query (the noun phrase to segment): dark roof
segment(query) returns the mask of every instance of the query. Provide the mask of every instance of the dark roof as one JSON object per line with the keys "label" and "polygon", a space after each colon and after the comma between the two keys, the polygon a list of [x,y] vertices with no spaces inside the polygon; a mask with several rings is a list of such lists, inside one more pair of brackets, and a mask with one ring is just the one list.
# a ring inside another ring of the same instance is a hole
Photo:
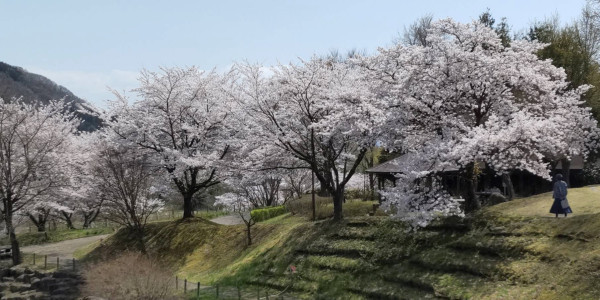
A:
{"label": "dark roof", "polygon": [[[573,156],[571,160],[570,169],[573,170],[582,170],[584,166],[584,160],[582,156]],[[562,163],[560,162],[556,165],[555,169],[562,169]]]}
{"label": "dark roof", "polygon": [[[380,164],[366,170],[367,173],[384,174],[393,174],[402,173],[409,169],[412,164],[414,164],[417,159],[416,153],[408,153],[403,155],[386,162]],[[584,161],[582,156],[574,156],[571,161],[570,170],[579,170],[583,169]],[[459,167],[452,167],[444,169],[446,171],[457,171]],[[560,162],[556,165],[555,169],[562,169],[562,165]],[[423,166],[423,170],[427,170],[426,166]]]}

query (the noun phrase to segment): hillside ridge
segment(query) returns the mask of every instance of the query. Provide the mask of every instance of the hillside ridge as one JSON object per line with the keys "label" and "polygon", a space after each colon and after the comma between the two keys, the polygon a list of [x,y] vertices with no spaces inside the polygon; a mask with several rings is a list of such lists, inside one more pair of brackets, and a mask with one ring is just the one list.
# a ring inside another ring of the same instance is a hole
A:
{"label": "hillside ridge", "polygon": [[83,121],[78,130],[87,131],[94,131],[100,127],[101,121],[98,117],[94,107],[86,101],[78,97],[65,87],[57,84],[51,80],[41,75],[29,72],[21,67],[10,65],[4,62],[0,62],[0,98],[9,101],[14,98],[21,98],[26,103],[39,103],[46,104],[51,100],[65,99],[66,102],[72,104],[71,110]]}

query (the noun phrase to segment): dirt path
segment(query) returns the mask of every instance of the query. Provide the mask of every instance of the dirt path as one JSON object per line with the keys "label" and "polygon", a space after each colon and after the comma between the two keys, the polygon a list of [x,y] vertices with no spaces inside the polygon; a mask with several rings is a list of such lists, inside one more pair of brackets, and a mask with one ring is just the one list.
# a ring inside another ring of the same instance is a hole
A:
{"label": "dirt path", "polygon": [[21,249],[22,252],[30,253],[34,253],[37,255],[46,255],[54,257],[59,257],[62,259],[72,259],[74,251],[82,247],[86,246],[99,240],[107,238],[110,234],[100,235],[76,239],[63,241],[55,243],[40,245],[35,245],[23,247]]}
{"label": "dirt path", "polygon": [[233,214],[231,215],[223,216],[215,218],[210,220],[211,221],[218,224],[227,225],[236,225],[243,224],[243,221],[239,215]]}

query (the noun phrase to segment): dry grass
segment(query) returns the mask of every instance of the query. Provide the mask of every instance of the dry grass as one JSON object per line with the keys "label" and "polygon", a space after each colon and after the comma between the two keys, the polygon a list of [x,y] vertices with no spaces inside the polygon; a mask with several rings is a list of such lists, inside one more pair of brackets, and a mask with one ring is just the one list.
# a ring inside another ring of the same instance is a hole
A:
{"label": "dry grass", "polygon": [[168,270],[146,256],[138,253],[126,252],[116,258],[90,266],[84,273],[86,284],[84,290],[84,295],[97,296],[101,296],[107,299],[141,299],[147,300],[178,299],[174,294],[174,289],[173,276]]}

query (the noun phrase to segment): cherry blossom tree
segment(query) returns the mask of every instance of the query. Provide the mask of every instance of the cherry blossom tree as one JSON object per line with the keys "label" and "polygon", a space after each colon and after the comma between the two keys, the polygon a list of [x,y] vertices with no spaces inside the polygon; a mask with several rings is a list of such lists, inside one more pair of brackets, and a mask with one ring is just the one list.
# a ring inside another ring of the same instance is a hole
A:
{"label": "cherry blossom tree", "polygon": [[[160,184],[153,175],[156,168],[143,156],[139,156],[137,152],[129,148],[110,145],[106,145],[95,158],[93,165],[93,171],[98,182],[96,186],[99,192],[105,196],[104,208],[108,218],[115,222],[128,228],[138,235],[140,242],[147,221],[151,214],[157,212],[165,205],[159,197],[162,189]],[[144,250],[142,242],[140,249]]]}
{"label": "cherry blossom tree", "polygon": [[222,159],[228,154],[230,147],[229,141],[234,136],[238,121],[235,115],[236,101],[229,101],[227,87],[231,80],[230,74],[220,75],[214,72],[204,72],[194,68],[183,69],[177,68],[164,68],[159,72],[143,71],[140,76],[140,87],[134,90],[140,99],[129,105],[127,97],[116,93],[117,101],[112,102],[110,111],[105,118],[109,123],[111,130],[123,139],[123,143],[128,143],[129,147],[136,147],[149,158],[154,165],[161,167],[166,178],[174,183],[183,199],[183,218],[193,217],[193,196],[200,191],[219,183],[222,177],[218,171]]}
{"label": "cherry blossom tree", "polygon": [[218,206],[220,205],[225,207],[235,213],[241,218],[244,223],[246,227],[247,241],[248,246],[252,244],[252,240],[251,227],[255,225],[257,221],[252,217],[251,210],[255,207],[251,200],[243,194],[239,192],[234,192],[226,193],[216,197],[215,205]]}
{"label": "cherry blossom tree", "polygon": [[[476,210],[480,205],[476,193],[481,164],[501,175],[515,169],[524,170],[549,179],[549,159],[587,154],[587,145],[596,135],[596,124],[580,98],[587,88],[583,86],[575,90],[569,90],[564,71],[553,66],[550,60],[540,60],[535,53],[545,46],[536,42],[517,40],[505,47],[495,31],[478,22],[463,24],[448,19],[434,22],[428,32],[426,46],[408,46],[400,45],[380,50],[379,55],[363,60],[364,65],[378,85],[376,89],[380,100],[389,108],[387,122],[383,127],[381,138],[387,147],[417,154],[419,164],[407,169],[397,189],[385,193],[388,203],[401,203],[414,202],[408,213],[404,207],[398,211],[404,218],[415,211],[423,212],[439,209],[443,212],[456,212],[456,200],[439,189],[440,175],[450,168],[458,168],[469,186],[464,194],[466,211]],[[424,218],[415,222],[422,226]]]}
{"label": "cherry blossom tree", "polygon": [[285,170],[283,173],[282,191],[284,192],[284,196],[287,200],[295,198],[300,198],[304,194],[311,190],[311,171],[306,169],[291,169],[289,170]]}
{"label": "cherry blossom tree", "polygon": [[273,206],[279,204],[280,200],[280,187],[282,183],[282,177],[278,174],[274,174],[274,172],[254,172],[242,177],[235,185],[242,189],[244,194],[255,207]]}
{"label": "cherry blossom tree", "polygon": [[352,177],[368,149],[376,143],[376,135],[372,132],[383,118],[383,113],[375,104],[367,78],[363,76],[362,70],[351,62],[315,58],[300,63],[283,66],[271,70],[274,74],[269,77],[264,75],[261,66],[248,64],[237,66],[242,78],[240,87],[243,106],[249,117],[250,127],[254,130],[247,134],[254,146],[258,156],[291,159],[287,166],[277,165],[281,168],[292,168],[299,165],[312,170],[320,183],[321,189],[332,195],[334,207],[334,219],[338,220],[342,218],[342,207],[345,185]]}
{"label": "cherry blossom tree", "polygon": [[[29,219],[36,227],[39,232],[45,232],[47,222],[54,212],[60,212],[71,213],[73,212],[70,208],[60,204],[59,202],[52,200],[63,195],[57,194],[50,194],[37,200],[39,201],[34,202],[30,205],[23,208],[23,212],[26,214]],[[70,227],[70,229],[73,229],[72,223]]]}
{"label": "cherry blossom tree", "polygon": [[68,161],[77,159],[77,155],[71,155],[65,151],[79,122],[73,115],[68,113],[63,101],[51,101],[45,106],[23,104],[19,98],[8,101],[0,100],[0,196],[2,200],[1,212],[2,212],[11,244],[13,264],[21,263],[21,257],[13,223],[13,216],[48,199],[47,197],[58,191],[67,184],[69,175]]}
{"label": "cherry blossom tree", "polygon": [[80,132],[74,139],[68,152],[71,153],[77,153],[79,159],[70,165],[72,177],[70,175],[68,187],[63,188],[61,196],[56,198],[59,205],[55,210],[56,217],[62,219],[66,223],[68,228],[74,229],[72,218],[76,215],[81,215],[83,222],[82,228],[89,228],[100,214],[103,202],[105,198],[98,186],[98,180],[94,171],[95,164],[100,153],[104,148],[106,143],[103,131],[88,133]]}

